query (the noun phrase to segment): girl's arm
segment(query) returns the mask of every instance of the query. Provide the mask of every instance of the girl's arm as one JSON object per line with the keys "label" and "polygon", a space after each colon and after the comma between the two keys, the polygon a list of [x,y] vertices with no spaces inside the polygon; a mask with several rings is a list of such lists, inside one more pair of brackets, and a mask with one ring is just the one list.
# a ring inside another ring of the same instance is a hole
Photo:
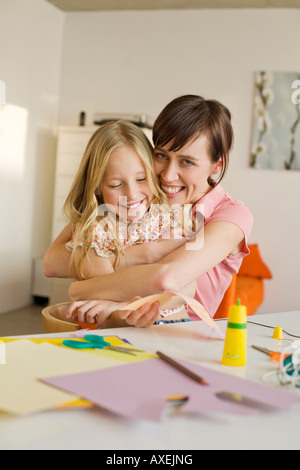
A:
{"label": "girl's arm", "polygon": [[[72,228],[71,224],[68,224],[50,246],[45,255],[43,261],[43,272],[46,277],[72,278],[76,278],[77,276],[74,266],[70,266],[70,260],[71,252],[66,248],[65,244],[72,239]],[[86,278],[89,278],[97,276],[104,275],[114,272],[112,262],[113,258],[105,258],[97,255],[94,249],[90,249],[88,255],[83,264],[83,271]]]}
{"label": "girl's arm", "polygon": [[52,277],[69,278],[76,277],[72,271],[69,266],[70,256],[70,252],[66,249],[65,244],[72,239],[72,227],[71,223],[66,226],[58,236],[52,243],[46,252],[43,259],[43,272],[46,277]]}
{"label": "girl's arm", "polygon": [[72,300],[91,299],[106,299],[123,301],[138,295],[142,297],[167,290],[178,291],[223,261],[228,255],[238,253],[244,241],[244,232],[236,225],[229,222],[218,221],[209,223],[198,233],[197,237],[169,254],[160,261],[153,264],[134,266],[129,267],[110,274],[79,282],[73,282],[69,289],[69,295]]}

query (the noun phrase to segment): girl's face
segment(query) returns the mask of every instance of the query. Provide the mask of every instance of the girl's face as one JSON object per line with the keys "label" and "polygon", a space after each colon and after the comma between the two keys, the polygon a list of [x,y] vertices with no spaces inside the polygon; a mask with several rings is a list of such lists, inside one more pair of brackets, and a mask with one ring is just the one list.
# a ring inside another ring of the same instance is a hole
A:
{"label": "girl's face", "polygon": [[146,170],[141,159],[134,149],[127,147],[123,147],[112,152],[109,158],[102,182],[101,187],[101,193],[104,203],[116,214],[121,218],[129,222],[133,220],[141,218],[149,207],[153,196],[147,180]]}
{"label": "girl's face", "polygon": [[154,153],[154,167],[160,181],[160,185],[168,200],[169,205],[177,204],[182,205],[186,203],[194,204],[212,188],[207,181],[209,176],[219,173],[222,167],[221,159],[217,162],[213,162],[208,152],[207,138],[203,136],[190,143],[188,143],[178,151],[170,151],[171,144],[161,148],[155,146]]}

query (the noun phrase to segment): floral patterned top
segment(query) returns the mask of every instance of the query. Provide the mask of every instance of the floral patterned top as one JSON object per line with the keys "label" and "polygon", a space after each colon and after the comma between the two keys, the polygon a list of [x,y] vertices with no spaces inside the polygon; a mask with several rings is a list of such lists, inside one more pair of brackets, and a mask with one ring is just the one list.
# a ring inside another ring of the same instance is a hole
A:
{"label": "floral patterned top", "polygon": [[[141,219],[132,221],[128,225],[120,219],[116,219],[116,215],[108,211],[108,215],[101,220],[96,222],[94,229],[94,236],[91,248],[94,248],[98,256],[105,257],[110,257],[116,255],[116,224],[118,229],[118,239],[121,250],[125,249],[134,244],[140,244],[157,240],[166,232],[170,229],[175,227],[180,223],[181,217],[181,213],[180,209],[171,210],[161,205],[156,204],[152,204],[147,212]],[[73,239],[66,244],[67,249],[72,250],[74,245]]]}

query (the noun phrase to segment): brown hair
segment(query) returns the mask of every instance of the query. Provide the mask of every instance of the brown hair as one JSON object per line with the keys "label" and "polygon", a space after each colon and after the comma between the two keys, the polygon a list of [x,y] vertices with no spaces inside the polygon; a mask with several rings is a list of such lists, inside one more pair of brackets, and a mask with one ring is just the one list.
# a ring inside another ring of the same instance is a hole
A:
{"label": "brown hair", "polygon": [[[218,179],[218,183],[223,179],[228,166],[229,152],[233,143],[233,131],[231,123],[231,113],[224,105],[215,100],[205,100],[203,97],[195,95],[184,95],[173,100],[164,108],[155,121],[153,128],[153,141],[155,146],[163,147],[171,143],[170,151],[177,151],[190,141],[194,141],[201,136],[205,136],[208,140],[208,150],[213,162],[217,162],[221,156],[222,162],[222,168],[221,173]],[[208,181],[211,185],[214,181],[209,177]]]}

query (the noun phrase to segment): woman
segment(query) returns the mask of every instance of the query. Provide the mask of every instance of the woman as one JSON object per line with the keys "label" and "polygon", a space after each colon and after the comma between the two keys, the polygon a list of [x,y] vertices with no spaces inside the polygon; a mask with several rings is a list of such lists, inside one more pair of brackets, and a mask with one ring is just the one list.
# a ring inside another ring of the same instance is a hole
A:
{"label": "woman", "polygon": [[[154,153],[154,166],[162,190],[165,194],[171,207],[177,204],[192,204],[194,216],[200,213],[204,220],[204,225],[195,240],[189,241],[162,258],[156,256],[154,246],[150,243],[143,246],[143,250],[147,250],[148,263],[122,269],[110,274],[72,283],[69,290],[70,300],[95,299],[128,300],[137,295],[142,297],[167,290],[178,291],[195,280],[197,285],[195,297],[213,317],[231,281],[232,274],[238,272],[243,258],[249,253],[247,242],[253,223],[252,215],[244,204],[228,195],[219,184],[225,173],[233,140],[233,132],[230,112],[225,106],[214,100],[207,100],[197,95],[185,95],[174,100],[166,106],[155,121],[153,131]],[[136,311],[120,311],[118,316],[128,324],[140,327],[152,325],[158,313],[158,308],[145,305]],[[192,312],[190,316],[194,319]]]}

